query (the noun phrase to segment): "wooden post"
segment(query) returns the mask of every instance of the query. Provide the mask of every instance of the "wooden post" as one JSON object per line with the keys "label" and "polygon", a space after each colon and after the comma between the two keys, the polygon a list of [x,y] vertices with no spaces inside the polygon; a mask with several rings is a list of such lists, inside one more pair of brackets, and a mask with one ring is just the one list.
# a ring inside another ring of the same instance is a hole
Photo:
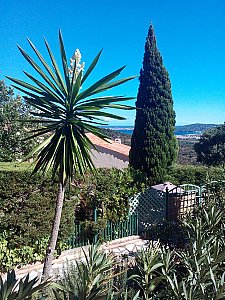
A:
{"label": "wooden post", "polygon": [[169,205],[169,191],[167,186],[166,188],[166,221],[168,221],[169,217],[168,207]]}

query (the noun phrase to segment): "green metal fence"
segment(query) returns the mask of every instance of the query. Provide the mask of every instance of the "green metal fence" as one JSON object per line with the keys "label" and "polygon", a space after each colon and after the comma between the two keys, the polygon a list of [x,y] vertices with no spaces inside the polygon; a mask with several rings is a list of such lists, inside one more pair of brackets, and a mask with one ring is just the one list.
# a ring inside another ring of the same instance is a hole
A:
{"label": "green metal fence", "polygon": [[116,239],[130,236],[139,234],[138,233],[138,214],[136,213],[132,213],[134,214],[129,215],[127,219],[127,220],[115,223],[111,221],[108,221],[105,228],[97,231],[95,235],[90,235],[90,232],[88,232],[83,224],[75,224],[75,227],[74,234],[69,238],[68,243],[68,247],[70,248],[74,248],[87,245],[99,241],[111,241]]}

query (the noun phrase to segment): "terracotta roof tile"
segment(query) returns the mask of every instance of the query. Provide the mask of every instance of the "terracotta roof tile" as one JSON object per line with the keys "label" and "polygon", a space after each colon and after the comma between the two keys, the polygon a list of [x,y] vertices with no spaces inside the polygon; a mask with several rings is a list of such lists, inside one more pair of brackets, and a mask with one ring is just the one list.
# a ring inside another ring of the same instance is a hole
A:
{"label": "terracotta roof tile", "polygon": [[109,149],[110,150],[124,155],[129,156],[130,146],[129,146],[122,144],[119,143],[112,140],[108,139],[109,143],[103,140],[91,133],[87,133],[88,138],[91,140],[94,145],[99,146],[103,148]]}

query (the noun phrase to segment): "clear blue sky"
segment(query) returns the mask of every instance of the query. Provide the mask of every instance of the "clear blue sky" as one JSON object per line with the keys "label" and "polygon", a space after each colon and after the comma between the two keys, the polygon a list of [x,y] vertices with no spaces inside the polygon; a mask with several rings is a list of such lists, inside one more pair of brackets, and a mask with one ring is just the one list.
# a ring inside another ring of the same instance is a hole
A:
{"label": "clear blue sky", "polygon": [[[149,26],[152,20],[157,39],[158,47],[163,57],[164,64],[170,74],[177,124],[179,125],[199,122],[204,123],[224,123],[225,117],[225,0],[116,0],[112,1],[104,0],[81,0],[77,1],[37,0],[0,0],[0,79],[4,79],[5,74],[25,80],[22,70],[30,70],[28,64],[16,48],[16,43],[32,54],[25,37],[30,38],[40,51],[46,53],[42,37],[45,36],[49,42],[55,54],[58,53],[58,28],[62,30],[68,57],[71,57],[75,49],[79,47],[84,62],[88,66],[99,50],[103,47],[103,52],[100,62],[91,80],[95,80],[123,65],[127,65],[122,77],[139,74],[143,58],[145,41]],[[139,83],[136,79],[131,82],[115,89],[114,93],[136,97]],[[126,121],[110,123],[110,125],[133,125],[135,117],[135,112],[125,112]]]}

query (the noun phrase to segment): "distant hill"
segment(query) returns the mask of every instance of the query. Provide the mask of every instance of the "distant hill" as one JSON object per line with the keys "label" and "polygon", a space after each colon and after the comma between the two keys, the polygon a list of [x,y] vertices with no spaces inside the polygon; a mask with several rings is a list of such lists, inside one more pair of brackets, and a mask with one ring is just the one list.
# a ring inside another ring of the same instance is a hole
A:
{"label": "distant hill", "polygon": [[175,135],[178,132],[195,132],[202,133],[207,130],[211,128],[219,126],[219,124],[207,124],[195,123],[197,124],[192,124],[180,126],[176,126],[175,129]]}
{"label": "distant hill", "polygon": [[124,144],[130,146],[131,140],[131,135],[129,134],[123,133],[117,130],[113,130],[108,128],[101,128],[102,133],[103,133],[109,137],[109,138],[113,140],[117,138],[120,138],[123,145]]}
{"label": "distant hill", "polygon": [[[124,126],[116,127],[118,126],[113,126],[109,128],[101,128],[102,131],[109,137],[113,139],[117,138],[121,138],[122,143],[127,144],[125,145],[130,145],[130,141],[132,132],[133,130],[133,126]],[[197,123],[195,124],[191,124],[180,126],[175,126],[175,133],[176,135],[189,134],[201,134],[205,131],[211,128],[219,126],[219,124],[205,124]]]}

